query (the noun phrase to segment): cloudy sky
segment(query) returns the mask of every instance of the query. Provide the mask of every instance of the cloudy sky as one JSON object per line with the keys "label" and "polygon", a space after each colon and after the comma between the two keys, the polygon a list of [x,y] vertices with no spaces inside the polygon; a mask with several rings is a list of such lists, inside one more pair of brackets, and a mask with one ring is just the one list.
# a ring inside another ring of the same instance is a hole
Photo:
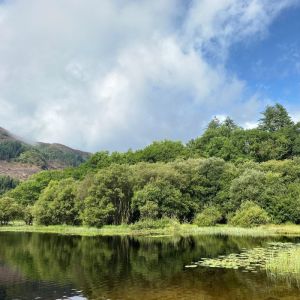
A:
{"label": "cloudy sky", "polygon": [[73,147],[91,151],[102,150],[123,150],[141,148],[154,140],[171,139],[186,141],[201,134],[211,117],[229,115],[243,126],[250,127],[254,125],[265,105],[279,102],[285,105],[296,120],[300,114],[300,0],[110,0],[0,0],[0,126],[28,139],[33,140],[64,143]]}

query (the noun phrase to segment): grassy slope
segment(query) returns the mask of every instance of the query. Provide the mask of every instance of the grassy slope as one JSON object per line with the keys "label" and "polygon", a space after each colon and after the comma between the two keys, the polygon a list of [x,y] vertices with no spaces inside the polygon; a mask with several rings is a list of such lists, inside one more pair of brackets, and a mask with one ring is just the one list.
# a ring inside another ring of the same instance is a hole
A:
{"label": "grassy slope", "polygon": [[154,229],[150,229],[132,230],[131,226],[125,225],[114,226],[112,225],[103,227],[99,229],[95,228],[68,226],[40,226],[36,225],[28,226],[16,223],[8,226],[0,226],[0,232],[29,232],[52,233],[67,235],[94,236],[109,235],[141,235],[145,236],[166,235],[197,235],[210,234],[223,235],[246,236],[261,236],[284,235],[296,235],[300,236],[300,225],[270,225],[253,228],[240,228],[227,226],[203,227],[198,227],[194,225],[187,224],[177,225],[169,227]]}

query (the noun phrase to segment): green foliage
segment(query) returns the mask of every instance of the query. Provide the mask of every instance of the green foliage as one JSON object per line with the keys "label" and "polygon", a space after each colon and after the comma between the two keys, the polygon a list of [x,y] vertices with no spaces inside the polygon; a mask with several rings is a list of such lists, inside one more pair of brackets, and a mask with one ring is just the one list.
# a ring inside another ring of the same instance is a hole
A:
{"label": "green foliage", "polygon": [[78,222],[78,211],[75,204],[76,194],[76,186],[75,182],[72,178],[68,178],[60,181],[51,181],[48,186],[41,194],[38,200],[35,204],[33,210],[33,214],[35,219],[38,224],[47,225],[55,225],[59,224],[76,225]]}
{"label": "green foliage", "polygon": [[263,116],[261,120],[260,121],[259,128],[266,131],[273,132],[277,131],[282,129],[293,125],[293,123],[287,111],[283,106],[279,104],[275,104],[274,106],[268,106],[264,112],[263,111]]}
{"label": "green foliage", "polygon": [[[104,169],[97,173],[95,177],[92,185],[89,189],[88,196],[84,201],[84,209],[82,215],[82,219],[85,225],[96,226],[98,227],[103,225],[103,220],[106,220],[107,224],[120,224],[129,222],[130,214],[130,203],[133,193],[131,169],[126,165],[112,165],[110,168]],[[101,218],[100,224],[97,221],[97,217]],[[101,211],[103,210],[105,212],[103,217]]]}
{"label": "green foliage", "polygon": [[8,176],[0,176],[0,195],[1,195],[10,190],[15,188],[19,183],[19,181]]}
{"label": "green foliage", "polygon": [[18,157],[17,161],[34,165],[41,167],[43,169],[47,169],[48,165],[46,157],[39,151],[35,149],[31,149],[24,152]]}
{"label": "green foliage", "polygon": [[37,199],[39,198],[40,194],[42,191],[47,185],[48,184],[42,185],[39,181],[31,179],[29,179],[29,180],[22,183],[15,189],[8,193],[9,196],[13,198],[20,204],[25,206],[30,204],[34,204]]}
{"label": "green foliage", "polygon": [[18,141],[10,140],[5,140],[0,142],[0,160],[9,160],[17,157],[23,152],[27,149],[26,145]]}
{"label": "green foliage", "polygon": [[51,180],[60,180],[66,178],[66,174],[61,171],[43,171],[39,173],[32,176],[26,181],[25,181],[20,184],[14,189],[8,192],[8,196],[14,198],[19,204],[23,206],[32,205],[37,201],[40,195],[44,188],[46,188]]}
{"label": "green foliage", "polygon": [[183,220],[184,216],[188,214],[191,207],[190,198],[180,192],[176,187],[172,186],[169,182],[162,180],[157,180],[148,183],[143,189],[136,192],[132,200],[132,207],[134,211],[137,211],[142,219],[147,218],[153,218],[153,219],[165,217],[174,217]]}
{"label": "green foliage", "polygon": [[[296,223],[300,223],[300,191],[298,181],[298,172],[291,178],[284,176],[286,171],[286,164],[272,162],[272,165],[269,163],[262,166],[269,171],[265,172],[256,170],[247,170],[239,177],[232,181],[230,189],[230,201],[229,203],[230,211],[237,209],[241,203],[253,200],[271,215],[274,222],[279,223],[291,222]],[[289,175],[293,174],[291,169]],[[271,169],[275,170],[272,173],[270,170]]]}
{"label": "green foliage", "polygon": [[226,118],[225,122],[221,122],[217,119],[212,120],[208,125],[207,129],[201,137],[196,139],[189,142],[187,146],[190,151],[205,157],[219,157],[225,160],[230,160],[235,159],[241,154],[239,149],[234,138],[233,138],[235,134],[239,133],[242,129],[237,126],[230,118]]}
{"label": "green foliage", "polygon": [[33,206],[27,206],[22,208],[22,218],[24,221],[26,225],[32,225],[33,223],[34,216],[33,215]]}
{"label": "green foliage", "polygon": [[6,196],[1,198],[0,199],[0,223],[1,225],[5,225],[19,217],[21,213],[21,209],[19,205],[17,204],[13,198],[7,197]]}
{"label": "green foliage", "polygon": [[206,206],[201,212],[197,214],[194,220],[194,224],[198,225],[199,226],[213,226],[220,222],[222,219],[222,214],[220,210],[215,206]]}
{"label": "green foliage", "polygon": [[177,142],[166,140],[165,141],[155,142],[148,146],[142,150],[138,151],[136,153],[139,158],[138,162],[139,161],[144,161],[153,163],[156,162],[168,162],[173,161],[177,158],[185,156],[186,152],[184,145],[181,142]]}
{"label": "green foliage", "polygon": [[34,151],[38,152],[40,157],[44,158],[45,162],[47,162],[47,164],[55,162],[67,166],[78,166],[84,162],[89,158],[89,154],[69,148],[63,145],[57,144],[50,144],[40,143],[35,146]]}
{"label": "green foliage", "polygon": [[[150,219],[154,220],[159,218],[161,217],[159,214],[159,207],[157,203],[153,201],[146,201],[143,205],[138,208],[139,210],[141,220],[142,219]],[[136,195],[137,198],[133,198],[133,204],[134,204],[139,201],[141,196],[142,192],[138,193]]]}
{"label": "green foliage", "polygon": [[27,143],[23,141],[18,139],[4,129],[0,127],[0,160],[13,161],[19,161],[19,162],[32,164],[40,167],[43,169],[47,169],[51,165],[55,167],[60,167],[77,166],[86,161],[90,156],[90,154],[85,152],[80,151],[58,144],[52,144],[40,143],[33,145]]}
{"label": "green foliage", "polygon": [[157,229],[169,227],[175,227],[179,225],[180,223],[174,218],[163,217],[163,218],[155,220],[150,218],[146,218],[135,223],[130,226],[131,229],[134,230],[155,229]]}
{"label": "green foliage", "polygon": [[206,130],[202,136],[189,142],[187,146],[189,153],[195,153],[201,156],[208,157],[220,157],[227,161],[231,160],[248,159],[252,159],[259,162],[275,159],[279,160],[291,157],[300,153],[300,143],[299,130],[300,124],[293,124],[286,110],[281,105],[277,104],[274,106],[268,107],[264,113],[264,117],[261,120],[258,129],[245,130],[237,126],[232,120],[228,118],[223,122],[215,119],[210,122]]}
{"label": "green foliage", "polygon": [[241,207],[238,209],[230,220],[230,224],[236,226],[247,227],[251,227],[266,224],[270,222],[270,218],[265,210],[255,203],[251,201],[247,201],[243,203],[242,203]]}
{"label": "green foliage", "polygon": [[232,211],[236,210],[240,206],[242,202],[250,201],[253,199],[258,202],[263,202],[261,198],[263,197],[263,192],[266,186],[266,176],[264,172],[252,170],[246,170],[243,174],[232,181],[230,188],[230,199],[229,210]]}
{"label": "green foliage", "polygon": [[[79,166],[59,171],[46,171],[35,175],[11,190],[7,190],[14,187],[13,183],[0,177],[0,187],[7,196],[12,198],[25,209],[32,211],[30,207],[34,205],[34,216],[36,221],[43,224],[81,224],[100,227],[107,224],[124,224],[154,221],[167,217],[173,217],[182,222],[189,222],[193,220],[200,225],[212,225],[219,221],[226,222],[225,217],[241,211],[244,203],[253,202],[266,212],[275,223],[300,223],[300,158],[295,156],[300,155],[300,123],[294,125],[284,108],[280,104],[267,108],[258,128],[249,130],[242,129],[228,117],[222,122],[215,118],[209,124],[203,135],[185,145],[179,142],[165,141],[155,142],[143,149],[135,151],[130,150],[124,153],[114,152],[99,152],[93,155],[84,163]],[[77,154],[85,160],[89,155],[58,145],[39,144],[38,149],[28,148],[22,150],[19,160],[41,165],[55,161],[56,157],[72,165],[77,165]],[[257,211],[257,207],[249,207],[250,213]],[[24,215],[24,220],[30,220],[30,212],[27,219]]]}
{"label": "green foliage", "polygon": [[273,198],[268,208],[268,213],[273,216],[274,221],[279,224],[284,223],[290,222],[291,223],[300,224],[300,189],[299,182],[294,182],[288,184],[285,188],[283,193],[280,194]]}
{"label": "green foliage", "polygon": [[168,162],[173,161],[178,158],[187,156],[187,150],[184,145],[180,142],[176,142],[165,140],[166,141],[155,142],[141,150],[138,150],[134,152],[130,150],[124,153],[113,152],[103,151],[97,153],[91,156],[88,161],[81,166],[82,170],[99,169],[106,168],[114,164],[127,164],[131,165],[140,162],[148,162],[152,163],[159,162]]}
{"label": "green foliage", "polygon": [[[253,200],[270,214],[274,222],[279,223],[287,222],[300,223],[300,164],[292,161],[271,161],[261,164],[250,162],[246,162],[235,165],[218,158],[211,158],[207,159],[192,159],[168,163],[140,163],[132,166],[115,164],[101,170],[96,174],[90,173],[81,180],[74,183],[76,190],[75,208],[79,215],[73,218],[74,224],[82,223],[88,226],[95,226],[100,227],[107,224],[115,224],[130,223],[145,219],[151,219],[155,220],[165,217],[175,217],[181,221],[190,221],[195,218],[195,213],[209,206],[217,207],[223,216],[231,214],[237,210],[243,202]],[[13,190],[7,193],[12,196],[25,207],[34,203],[33,199],[42,199],[39,195],[47,192],[48,198],[56,197],[56,191],[64,189],[57,184],[62,181],[69,172],[42,172],[23,183]],[[52,221],[52,212],[50,221],[40,221],[40,223],[55,224],[66,221]],[[56,182],[55,188],[48,188],[52,179]],[[58,210],[62,209],[57,206]]]}
{"label": "green foliage", "polygon": [[91,196],[90,196],[85,199],[84,206],[85,207],[82,213],[81,212],[80,219],[81,219],[83,224],[87,226],[91,226],[100,228],[101,227],[107,224],[111,224],[115,221],[114,220],[115,209],[113,205],[108,199],[104,197],[100,199],[96,199]]}
{"label": "green foliage", "polygon": [[95,169],[97,170],[109,167],[113,164],[134,164],[136,161],[135,154],[131,151],[129,150],[128,152],[124,153],[112,152],[111,155],[108,151],[104,151],[98,152],[91,156],[87,162],[79,167],[86,171]]}

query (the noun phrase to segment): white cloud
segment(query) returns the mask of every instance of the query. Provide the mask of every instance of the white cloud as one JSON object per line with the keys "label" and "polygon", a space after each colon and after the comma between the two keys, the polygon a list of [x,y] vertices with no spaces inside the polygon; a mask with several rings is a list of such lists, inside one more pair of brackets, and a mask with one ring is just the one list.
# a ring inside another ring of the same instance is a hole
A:
{"label": "white cloud", "polygon": [[247,129],[253,129],[257,127],[258,126],[258,122],[245,122],[243,125],[244,128]]}
{"label": "white cloud", "polygon": [[193,1],[185,22],[184,29],[184,33],[192,44],[197,43],[197,46],[206,51],[211,51],[222,59],[226,58],[230,45],[245,38],[262,38],[266,33],[269,26],[276,16],[286,8],[299,3],[299,0],[283,0],[279,1],[275,0],[204,0],[200,1]]}
{"label": "white cloud", "polygon": [[[212,0],[192,1],[190,5],[178,0],[150,1],[84,0],[33,0],[23,1],[17,0],[0,5],[0,125],[27,137],[38,140],[59,142],[89,150],[108,149],[112,150],[143,146],[155,139],[169,138],[186,140],[200,133],[210,115],[231,114],[241,122],[251,121],[261,107],[261,102],[254,97],[246,99],[247,84],[225,70],[224,63],[231,45],[238,40],[264,35],[272,21],[284,8],[294,5],[295,1],[249,0]],[[208,54],[219,57],[213,62],[207,58]],[[249,114],[242,113],[246,108]]]}

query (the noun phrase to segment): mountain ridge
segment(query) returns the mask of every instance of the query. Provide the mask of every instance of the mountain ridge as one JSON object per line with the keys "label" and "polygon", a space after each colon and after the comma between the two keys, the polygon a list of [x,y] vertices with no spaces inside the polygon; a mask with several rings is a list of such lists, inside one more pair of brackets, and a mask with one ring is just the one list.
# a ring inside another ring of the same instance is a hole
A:
{"label": "mountain ridge", "polygon": [[31,143],[20,137],[12,133],[8,130],[0,126],[0,176],[7,175],[11,177],[23,180],[26,179],[33,174],[42,170],[61,169],[69,167],[75,167],[86,161],[91,155],[91,153],[72,148],[68,146],[58,143],[53,143],[39,142]]}

